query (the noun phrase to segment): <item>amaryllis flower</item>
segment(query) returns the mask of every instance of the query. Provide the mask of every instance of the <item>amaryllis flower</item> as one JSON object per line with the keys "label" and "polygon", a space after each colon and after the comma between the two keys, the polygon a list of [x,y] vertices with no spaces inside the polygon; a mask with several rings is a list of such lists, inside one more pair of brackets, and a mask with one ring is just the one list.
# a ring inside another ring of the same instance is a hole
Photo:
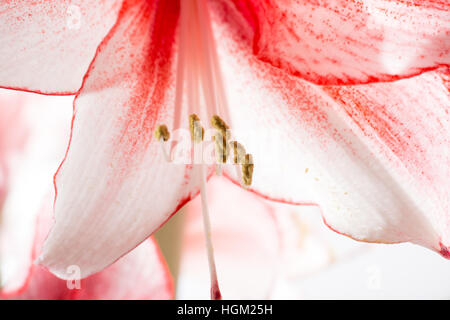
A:
{"label": "amaryllis flower", "polygon": [[152,239],[144,242],[131,253],[102,272],[81,281],[76,266],[71,266],[72,281],[67,282],[57,278],[43,267],[31,264],[37,257],[52,224],[52,209],[53,197],[46,195],[51,188],[52,175],[64,153],[64,144],[69,132],[68,127],[63,123],[70,123],[70,101],[64,98],[56,101],[29,94],[11,94],[2,90],[0,95],[1,145],[0,161],[6,174],[0,185],[4,193],[4,206],[0,204],[0,299],[169,299],[173,297],[172,281],[158,248]]}
{"label": "amaryllis flower", "polygon": [[[268,198],[292,203],[320,205],[326,224],[337,231],[359,240],[390,243],[409,241],[424,245],[449,258],[450,233],[449,202],[449,66],[448,15],[450,4],[440,1],[397,1],[393,0],[359,1],[205,1],[79,1],[75,3],[67,1],[3,1],[0,7],[0,39],[2,43],[0,73],[0,86],[49,94],[76,94],[71,140],[65,159],[56,176],[55,226],[47,239],[39,262],[64,279],[68,265],[80,265],[83,277],[100,271],[148,237],[186,202],[202,190],[204,216],[207,235],[209,222],[204,183],[211,167],[201,164],[182,164],[171,161],[177,145],[170,138],[190,127],[195,146],[203,146],[212,134],[203,136],[203,129],[213,128],[217,172]],[[218,297],[211,243],[207,236],[214,297]],[[236,165],[224,165],[233,161],[229,149],[241,152]]]}

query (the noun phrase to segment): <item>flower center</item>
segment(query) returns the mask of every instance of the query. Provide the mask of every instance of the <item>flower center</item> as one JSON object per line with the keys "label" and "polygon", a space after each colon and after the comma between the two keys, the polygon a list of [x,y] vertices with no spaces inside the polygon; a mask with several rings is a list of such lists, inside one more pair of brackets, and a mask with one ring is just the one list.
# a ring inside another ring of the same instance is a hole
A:
{"label": "flower center", "polygon": [[[203,147],[205,136],[205,131],[200,119],[210,119],[210,128],[214,131],[212,138],[214,145],[214,164],[218,175],[222,174],[222,166],[229,161],[234,164],[242,185],[246,187],[252,184],[253,166],[252,156],[246,153],[244,146],[236,141],[231,141],[232,135],[229,125],[230,121],[227,101],[207,5],[206,0],[181,0],[180,5],[179,49],[177,67],[175,103],[175,112],[172,126],[173,130],[179,129],[182,116],[188,115],[191,140],[191,152],[194,158],[200,154],[200,161],[193,161],[197,164],[195,168],[199,181],[202,204],[202,212],[211,281],[211,299],[220,299],[221,295],[218,284],[216,269],[214,258],[206,188],[207,165],[203,162]],[[155,137],[160,142],[162,151],[166,160],[169,161],[173,143],[168,143],[170,139],[170,134],[166,125],[162,124],[155,130]],[[166,151],[165,144],[169,144],[169,156]],[[234,157],[229,157],[231,149],[234,153]],[[184,96],[187,102],[183,108]]]}
{"label": "flower center", "polygon": [[[206,0],[185,0],[180,2],[181,9],[179,33],[179,46],[177,68],[175,104],[175,112],[172,125],[172,130],[181,129],[181,117],[189,116],[189,128],[192,133],[192,121],[200,121],[200,119],[210,119],[209,128],[214,130],[213,136],[216,173],[221,176],[222,165],[226,164],[231,150],[235,154],[229,161],[236,166],[236,172],[243,186],[247,187],[252,184],[253,166],[253,160],[251,154],[246,154],[243,145],[236,141],[231,141],[233,137],[229,125],[231,124],[225,90],[208,11]],[[174,143],[170,143],[168,156],[163,143],[169,141],[170,135],[166,125],[160,125],[155,132],[155,136],[160,143],[165,157],[169,160],[169,155],[172,154]],[[209,149],[197,148],[201,151]],[[195,149],[195,143],[191,146]],[[200,159],[204,158],[202,153]]]}

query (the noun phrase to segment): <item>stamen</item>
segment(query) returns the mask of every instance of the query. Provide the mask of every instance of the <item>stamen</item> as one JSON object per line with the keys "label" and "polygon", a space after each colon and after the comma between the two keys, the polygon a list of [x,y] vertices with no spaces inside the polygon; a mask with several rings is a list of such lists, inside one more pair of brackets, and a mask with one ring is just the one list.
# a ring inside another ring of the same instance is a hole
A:
{"label": "stamen", "polygon": [[[178,93],[183,91],[183,81],[186,81],[189,125],[192,141],[194,142],[193,149],[194,159],[197,149],[202,149],[205,132],[201,124],[199,116],[211,118],[211,126],[217,131],[213,134],[216,162],[216,171],[219,176],[222,169],[221,165],[226,163],[230,152],[230,145],[231,135],[227,122],[231,120],[228,114],[228,104],[213,35],[207,4],[205,0],[182,0],[181,4],[180,35],[181,41],[180,50],[185,51],[179,55],[179,66],[185,69],[185,73],[179,72],[176,79],[180,79],[177,89],[176,107],[180,105],[181,97]],[[202,211],[211,280],[211,299],[221,299],[218,283],[211,236],[211,229],[207,204],[206,181],[206,168],[201,158],[199,167],[201,180],[200,189],[202,204]],[[234,152],[234,163],[242,165],[235,168],[242,183],[247,186],[251,184],[253,172],[253,163],[251,155],[246,153],[245,148],[235,140],[232,145]],[[223,118],[219,117],[219,113]],[[176,118],[176,122],[180,119]]]}
{"label": "stamen", "polygon": [[181,11],[181,18],[180,37],[183,38],[185,43],[187,43],[186,48],[186,58],[188,62],[186,65],[187,77],[187,93],[188,115],[197,112],[201,114],[197,108],[200,106],[199,98],[200,94],[200,77],[199,66],[202,58],[199,56],[198,49],[200,46],[200,40],[198,34],[197,26],[198,22],[195,13],[195,7],[191,1],[180,1]]}
{"label": "stamen", "polygon": [[180,122],[182,114],[182,105],[184,86],[186,69],[186,53],[187,41],[186,34],[187,30],[186,25],[187,21],[186,17],[181,16],[180,21],[180,25],[179,33],[180,37],[178,55],[176,81],[175,101],[174,110],[174,116],[172,130],[177,130],[180,126]]}
{"label": "stamen", "polygon": [[[198,166],[200,180],[200,192],[202,204],[202,212],[205,238],[211,282],[211,299],[216,300],[222,299],[219,287],[215,262],[213,246],[211,236],[211,224],[209,214],[206,186],[206,182],[205,165],[202,164]],[[200,146],[204,138],[204,129],[201,125],[199,117],[195,114],[191,114],[189,117],[189,125],[191,133],[191,137],[194,143]]]}
{"label": "stamen", "polygon": [[228,104],[223,83],[221,71],[216,46],[210,21],[211,21],[207,4],[205,0],[197,2],[199,21],[202,39],[202,43],[206,45],[209,68],[212,74],[212,79],[214,80],[215,96],[217,104],[214,113],[223,115],[228,122],[230,119],[228,112]]}
{"label": "stamen", "polygon": [[254,170],[253,158],[251,154],[246,154],[245,157],[244,162],[242,165],[242,178],[245,186],[250,186],[252,182],[253,168]]}
{"label": "stamen", "polygon": [[207,108],[208,118],[213,114],[218,112],[215,81],[213,68],[210,53],[211,48],[206,34],[206,26],[210,23],[203,11],[204,7],[200,5],[202,1],[185,1],[191,3],[194,13],[192,17],[196,25],[198,45],[198,57],[200,62],[198,70],[203,90],[203,94]]}

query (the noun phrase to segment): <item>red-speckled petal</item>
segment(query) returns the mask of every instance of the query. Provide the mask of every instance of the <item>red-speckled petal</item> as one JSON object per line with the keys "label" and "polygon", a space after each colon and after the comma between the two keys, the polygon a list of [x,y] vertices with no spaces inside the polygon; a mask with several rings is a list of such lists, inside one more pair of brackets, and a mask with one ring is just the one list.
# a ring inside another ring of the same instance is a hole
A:
{"label": "red-speckled petal", "polygon": [[27,132],[26,126],[25,126],[21,117],[23,110],[23,100],[16,94],[7,94],[4,89],[0,93],[0,209],[3,204],[7,190],[9,170],[9,166],[8,161],[15,153],[20,151],[23,147]]}
{"label": "red-speckled petal", "polygon": [[[86,279],[76,282],[76,277],[78,270],[74,265],[70,269],[74,278],[68,282],[57,278],[41,266],[33,265],[26,285],[21,291],[14,294],[4,293],[0,298],[23,300],[72,300],[151,299],[173,299],[173,287],[171,277],[160,252],[153,238],[145,241],[130,253],[103,271]],[[40,214],[34,246],[34,257],[39,252],[52,223],[52,198],[48,197],[44,208]]]}
{"label": "red-speckled petal", "polygon": [[71,97],[49,97],[26,93],[15,92],[7,90],[0,90],[0,146],[0,161],[5,173],[3,201],[0,205],[0,258],[0,267],[2,291],[11,293],[19,290],[25,285],[32,263],[31,254],[35,224],[35,217],[42,204],[42,199],[52,186],[52,177],[64,155],[70,131],[69,127],[71,118],[72,101]]}
{"label": "red-speckled petal", "polygon": [[161,253],[155,241],[151,238],[146,240],[131,252],[101,272],[94,275],[86,279],[81,282],[82,290],[71,299],[99,299],[106,300],[115,299],[122,300],[149,299],[153,300],[160,299],[172,299],[174,296],[174,290],[171,276]]}
{"label": "red-speckled petal", "polygon": [[[224,299],[266,299],[270,296],[277,274],[281,253],[281,238],[272,207],[254,195],[241,189],[225,179],[216,177],[209,180],[207,189],[212,226],[211,232],[220,287]],[[186,207],[187,221],[184,231],[181,266],[178,293],[180,298],[191,299],[208,298],[208,289],[210,284],[202,218],[200,197],[198,197]]]}
{"label": "red-speckled petal", "polygon": [[[332,98],[350,130],[360,136],[366,148],[371,149],[371,155],[379,161],[392,178],[383,181],[394,183],[391,197],[407,200],[414,209],[411,213],[405,208],[402,213],[405,217],[390,218],[386,223],[387,231],[392,232],[392,242],[396,238],[406,238],[424,244],[430,241],[429,246],[438,251],[447,258],[446,251],[450,245],[450,200],[448,190],[450,190],[450,86],[448,69],[427,73],[417,77],[390,84],[378,84],[366,86],[324,87],[322,91]],[[410,219],[428,227],[434,237],[428,238],[413,226],[406,230],[395,225],[408,224]],[[331,216],[326,220],[330,225],[335,226],[345,233],[349,233],[341,223],[336,221],[338,216]],[[380,207],[382,214],[385,209]],[[362,162],[368,159],[360,158]],[[395,189],[402,191],[396,193]],[[416,215],[414,220],[412,212]]]}
{"label": "red-speckled petal", "polygon": [[155,126],[165,122],[170,128],[174,111],[174,41],[179,11],[178,3],[169,1],[127,1],[122,10],[116,26],[101,45],[99,53],[89,71],[80,93],[76,98],[72,137],[66,158],[56,177],[57,196],[55,206],[56,223],[45,244],[40,262],[61,278],[67,278],[66,268],[74,264],[80,266],[83,278],[101,270],[135,247],[149,236],[198,191],[191,179],[191,166],[169,162],[164,158],[160,143],[154,137]]}
{"label": "red-speckled petal", "polygon": [[79,0],[75,1],[63,0],[50,1],[2,0],[0,4],[0,87],[17,89],[47,94],[72,94],[78,91],[81,85],[83,77],[86,72],[98,46],[115,22],[122,1],[116,0],[103,0],[99,1]]}
{"label": "red-speckled petal", "polygon": [[272,0],[268,1],[254,0],[234,0],[234,8],[229,8],[230,11],[239,10],[243,19],[232,23],[235,28],[248,28],[252,36],[253,51],[258,58],[297,76],[318,84],[351,84],[386,81],[407,77],[450,63],[449,18],[450,2],[443,0],[335,0],[331,1],[315,0]]}
{"label": "red-speckled petal", "polygon": [[[2,90],[0,97],[0,223],[0,254],[1,258],[0,263],[0,272],[2,276],[0,280],[0,285],[4,288],[3,290],[13,291],[22,286],[27,276],[30,262],[30,256],[28,251],[26,255],[21,255],[23,248],[31,249],[32,239],[32,235],[24,241],[24,245],[5,253],[4,242],[12,238],[4,234],[4,224],[8,223],[7,216],[8,212],[4,213],[3,207],[11,186],[11,162],[15,157],[19,153],[23,150],[25,141],[28,133],[28,124],[23,120],[24,106],[24,102],[20,95],[7,93]],[[8,268],[5,263],[8,253],[16,258],[19,262],[12,268]],[[25,229],[29,226],[24,225]],[[16,218],[11,220],[17,221]]]}
{"label": "red-speckled petal", "polygon": [[[253,156],[255,165],[252,189],[272,198],[299,203],[315,203],[321,206],[325,220],[333,229],[360,240],[388,242],[412,241],[441,252],[445,256],[445,249],[450,245],[449,190],[450,173],[449,112],[450,105],[448,71],[442,70],[425,73],[419,76],[390,83],[340,87],[323,87],[314,85],[262,62],[253,56],[245,42],[245,34],[232,34],[219,23],[215,28],[217,36],[227,40],[217,42],[230,104],[231,120],[230,124],[235,136]],[[234,176],[234,169],[227,168],[227,175]]]}

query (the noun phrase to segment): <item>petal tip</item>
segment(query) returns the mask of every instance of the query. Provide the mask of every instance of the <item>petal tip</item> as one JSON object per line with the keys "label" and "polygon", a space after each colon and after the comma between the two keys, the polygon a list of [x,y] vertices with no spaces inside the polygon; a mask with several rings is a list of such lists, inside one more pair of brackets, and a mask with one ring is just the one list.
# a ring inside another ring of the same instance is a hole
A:
{"label": "petal tip", "polygon": [[450,247],[446,246],[441,242],[438,244],[440,245],[440,249],[439,253],[445,258],[450,260]]}
{"label": "petal tip", "polygon": [[33,261],[33,264],[36,265],[43,266],[43,260],[44,260],[42,256],[42,255],[40,256]]}
{"label": "petal tip", "polygon": [[62,280],[68,280],[69,275],[65,272],[59,272],[61,271],[57,268],[52,267],[48,262],[46,256],[42,253],[40,256],[33,261],[33,264],[42,268],[49,272],[58,278]]}

